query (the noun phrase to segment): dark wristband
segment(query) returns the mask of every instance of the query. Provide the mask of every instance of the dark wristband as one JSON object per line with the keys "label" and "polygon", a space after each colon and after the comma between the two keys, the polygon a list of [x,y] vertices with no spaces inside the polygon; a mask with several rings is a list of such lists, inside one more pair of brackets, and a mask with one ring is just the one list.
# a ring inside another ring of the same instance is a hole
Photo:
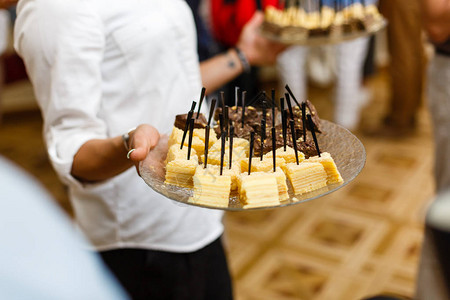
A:
{"label": "dark wristband", "polygon": [[250,73],[251,69],[251,67],[248,60],[245,55],[238,47],[234,47],[235,50],[237,54],[241,64],[245,73]]}

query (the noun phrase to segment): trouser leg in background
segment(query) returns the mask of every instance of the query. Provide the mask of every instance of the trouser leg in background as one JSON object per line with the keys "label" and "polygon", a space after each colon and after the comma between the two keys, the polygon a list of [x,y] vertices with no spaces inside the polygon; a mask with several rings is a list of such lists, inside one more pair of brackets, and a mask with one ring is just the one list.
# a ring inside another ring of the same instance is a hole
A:
{"label": "trouser leg in background", "polygon": [[444,256],[448,256],[450,242],[444,243],[446,239],[450,239],[450,225],[448,221],[450,218],[450,191],[450,84],[450,57],[444,56],[437,54],[430,63],[428,81],[428,102],[432,119],[435,142],[435,162],[434,167],[435,181],[438,200],[433,203],[428,211],[427,218],[427,225],[425,231],[425,237],[422,250],[419,268],[419,274],[417,282],[417,293],[416,298],[419,300],[437,299],[449,299],[450,292],[446,287],[445,281],[450,279],[444,275],[450,276],[450,270],[443,268],[450,267],[448,260],[443,264]]}
{"label": "trouser leg in background", "polygon": [[123,249],[100,252],[101,256],[106,264],[115,275],[119,281],[134,300],[140,299],[183,300],[207,300],[211,299],[226,300],[232,300],[232,289],[231,280],[223,247],[220,238],[206,247],[191,253],[176,253],[139,249]]}
{"label": "trouser leg in background", "polygon": [[366,100],[362,91],[363,69],[364,63],[367,54],[369,38],[365,37],[336,45],[336,77],[335,96],[334,121],[338,124],[343,126],[351,130],[355,129],[359,122],[361,109],[365,104]]}
{"label": "trouser leg in background", "polygon": [[[307,87],[305,65],[306,57],[308,53],[308,47],[300,46],[291,46],[284,51],[278,56],[277,63],[277,68],[281,85],[280,89],[283,93],[287,92],[284,88],[287,83],[299,102],[306,100],[307,92]],[[293,105],[295,103],[292,101]]]}
{"label": "trouser leg in background", "polygon": [[422,36],[423,27],[421,22],[420,1],[402,0],[380,0],[380,10],[389,22],[387,30],[388,44],[390,59],[389,71],[391,79],[391,98],[390,105],[386,122],[394,127],[407,127],[411,128],[414,124],[417,111],[421,103],[423,94],[423,83],[425,68],[425,60]]}
{"label": "trouser leg in background", "polygon": [[428,87],[428,104],[430,109],[432,122],[435,145],[435,162],[434,167],[435,181],[437,193],[450,188],[450,83],[450,56],[445,56],[436,54],[429,66]]}

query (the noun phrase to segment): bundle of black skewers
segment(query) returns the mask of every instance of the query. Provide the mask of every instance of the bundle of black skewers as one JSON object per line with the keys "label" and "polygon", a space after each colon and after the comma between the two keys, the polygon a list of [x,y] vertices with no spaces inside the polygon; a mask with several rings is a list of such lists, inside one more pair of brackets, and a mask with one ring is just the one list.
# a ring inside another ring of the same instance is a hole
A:
{"label": "bundle of black skewers", "polygon": [[[251,132],[255,132],[254,156],[260,156],[272,151],[273,147],[279,148],[288,146],[294,149],[294,144],[291,137],[295,134],[296,148],[308,157],[318,155],[317,145],[314,141],[314,135],[321,132],[320,125],[320,119],[314,106],[311,102],[307,100],[301,103],[298,102],[288,85],[286,85],[286,92],[284,97],[276,99],[274,88],[271,92],[271,98],[268,98],[264,90],[259,93],[249,101],[246,101],[246,91],[238,92],[236,98],[235,105],[231,107],[225,105],[224,93],[221,93],[221,98],[219,106],[215,111],[215,119],[217,124],[214,128],[216,134],[220,137],[223,131],[228,138],[231,125],[234,129],[234,137],[243,138],[250,140],[250,136]],[[291,98],[296,105],[291,106]],[[308,131],[315,134],[307,134]],[[293,127],[290,126],[292,120]]]}
{"label": "bundle of black skewers", "polygon": [[[301,103],[298,102],[288,85],[285,85],[286,91],[284,97],[276,98],[274,88],[271,92],[271,98],[267,97],[264,91],[259,93],[249,101],[246,101],[246,91],[237,90],[235,98],[235,105],[231,107],[225,105],[225,95],[221,91],[219,107],[216,107],[217,100],[212,98],[208,119],[199,112],[205,97],[205,88],[202,89],[197,112],[194,112],[197,102],[193,101],[190,111],[186,114],[176,116],[175,126],[183,130],[183,135],[181,143],[181,149],[187,136],[188,138],[188,159],[190,159],[190,151],[194,128],[205,128],[204,168],[208,165],[209,138],[212,127],[211,123],[214,116],[216,123],[213,128],[217,136],[221,141],[221,174],[224,167],[224,159],[226,143],[229,142],[229,152],[228,167],[231,168],[233,160],[233,138],[243,138],[250,141],[249,158],[249,171],[251,167],[251,157],[258,157],[263,159],[263,155],[269,152],[273,152],[274,167],[275,171],[275,151],[286,151],[287,146],[293,148],[298,162],[297,154],[300,150],[306,158],[320,154],[316,133],[320,133],[320,121],[317,111],[311,102],[307,100]],[[295,107],[291,103],[291,98],[295,102]]]}

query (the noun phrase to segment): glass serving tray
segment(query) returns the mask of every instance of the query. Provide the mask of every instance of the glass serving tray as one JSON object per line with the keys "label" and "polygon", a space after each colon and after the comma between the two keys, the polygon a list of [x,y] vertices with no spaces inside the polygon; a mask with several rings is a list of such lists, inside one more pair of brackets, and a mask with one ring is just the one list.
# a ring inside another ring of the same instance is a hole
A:
{"label": "glass serving tray", "polygon": [[334,44],[340,43],[345,41],[349,41],[354,39],[371,35],[379,31],[387,26],[387,20],[383,19],[371,25],[369,29],[365,30],[361,30],[349,33],[345,33],[334,35],[328,35],[308,36],[301,33],[301,29],[296,30],[296,28],[294,27],[284,29],[279,27],[277,28],[284,33],[282,34],[277,34],[266,29],[267,28],[264,23],[260,28],[261,35],[273,41],[284,44],[291,45],[316,46]]}
{"label": "glass serving tray", "polygon": [[264,206],[252,208],[244,208],[237,195],[231,194],[228,207],[222,207],[203,205],[187,202],[193,193],[192,189],[175,186],[164,183],[165,177],[165,166],[164,162],[167,152],[168,135],[162,136],[159,143],[139,165],[140,175],[147,184],[155,191],[175,201],[189,205],[222,210],[238,211],[282,207],[297,204],[324,196],[337,190],[343,187],[352,181],[360,172],[365,164],[366,156],[365,148],[358,138],[349,131],[343,127],[325,120],[321,120],[321,127],[322,133],[316,134],[321,152],[329,152],[333,158],[341,175],[345,181],[341,184],[329,185],[320,189],[300,195],[294,195],[292,188],[287,180],[289,199],[281,202],[276,206]]}

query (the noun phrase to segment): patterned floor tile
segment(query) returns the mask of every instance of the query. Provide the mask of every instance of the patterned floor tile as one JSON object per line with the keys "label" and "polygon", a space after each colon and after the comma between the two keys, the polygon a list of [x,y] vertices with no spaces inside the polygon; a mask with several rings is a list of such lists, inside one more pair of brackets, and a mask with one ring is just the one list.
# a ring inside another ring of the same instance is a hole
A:
{"label": "patterned floor tile", "polygon": [[[366,296],[387,292],[410,296],[414,294],[417,267],[423,235],[422,226],[428,203],[432,201],[434,188],[432,176],[433,146],[429,114],[423,107],[419,114],[418,127],[413,136],[396,140],[366,136],[359,132],[356,133],[365,146],[367,157],[366,165],[361,173],[355,180],[336,192],[312,201],[280,209],[236,213],[228,211],[225,215],[225,243],[234,284],[234,293],[237,300],[356,300]],[[0,126],[0,154],[13,160],[39,179],[67,212],[71,215],[71,207],[64,187],[58,180],[47,159],[41,137],[42,121],[37,110],[30,113],[14,112],[5,116]],[[386,73],[382,72],[367,82],[367,87],[372,90],[373,100],[363,111],[363,125],[377,125],[387,108],[388,91]],[[332,89],[311,87],[310,95],[322,118],[330,120],[333,114]],[[32,98],[29,84],[11,86],[5,93],[11,103],[15,96],[28,99]]]}

